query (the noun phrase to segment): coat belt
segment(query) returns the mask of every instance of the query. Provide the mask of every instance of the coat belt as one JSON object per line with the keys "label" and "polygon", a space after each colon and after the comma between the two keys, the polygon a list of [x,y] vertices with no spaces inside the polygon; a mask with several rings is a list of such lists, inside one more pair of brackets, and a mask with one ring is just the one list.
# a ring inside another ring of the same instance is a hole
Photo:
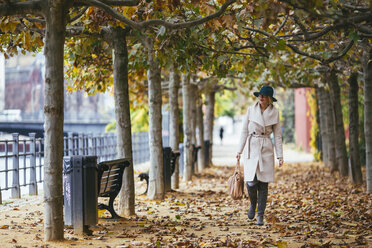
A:
{"label": "coat belt", "polygon": [[261,135],[253,133],[251,133],[250,135],[249,133],[248,144],[248,159],[250,159],[250,151],[251,141],[252,137],[258,138],[259,140],[259,147],[260,145],[259,151],[260,151],[258,155],[259,155],[259,168],[261,173],[263,170],[262,152],[262,150],[264,139],[269,138],[270,140],[270,135]]}

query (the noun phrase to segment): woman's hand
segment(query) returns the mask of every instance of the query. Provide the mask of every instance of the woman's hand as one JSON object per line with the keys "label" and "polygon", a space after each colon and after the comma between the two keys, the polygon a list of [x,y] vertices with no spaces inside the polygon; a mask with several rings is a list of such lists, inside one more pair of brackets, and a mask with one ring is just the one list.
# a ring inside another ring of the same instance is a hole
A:
{"label": "woman's hand", "polygon": [[236,157],[237,161],[240,161],[241,154],[239,153],[237,153]]}
{"label": "woman's hand", "polygon": [[283,158],[279,158],[279,167],[282,167],[284,163],[284,162]]}

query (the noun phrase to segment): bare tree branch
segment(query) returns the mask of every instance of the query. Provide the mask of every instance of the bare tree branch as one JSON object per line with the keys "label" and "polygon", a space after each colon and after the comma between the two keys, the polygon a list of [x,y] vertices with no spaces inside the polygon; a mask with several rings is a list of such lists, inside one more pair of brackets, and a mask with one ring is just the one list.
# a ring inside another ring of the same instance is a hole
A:
{"label": "bare tree branch", "polygon": [[307,40],[309,36],[309,34],[306,29],[305,26],[304,26],[296,15],[293,15],[292,18],[294,21],[299,27],[301,29],[304,36],[304,40]]}
{"label": "bare tree branch", "polygon": [[254,46],[258,53],[260,53],[262,56],[267,57],[268,57],[267,53],[267,49],[266,48],[261,46],[257,46],[256,44],[251,37],[246,37],[248,38],[243,37],[236,33],[234,33],[239,39],[246,40],[252,44],[252,46]]}
{"label": "bare tree branch", "polygon": [[[350,50],[354,43],[355,42],[351,40],[345,48],[337,55],[333,56],[330,58],[325,60],[323,57],[317,55],[311,54],[305,52],[300,50],[299,48],[294,45],[290,44],[291,43],[286,42],[286,46],[287,46],[293,51],[298,54],[314,59],[326,64],[330,63],[341,58],[342,57]],[[255,32],[261,33],[262,34],[268,37],[273,37],[277,39],[278,40],[279,38],[259,29],[255,29],[250,27],[245,27],[245,29]]]}
{"label": "bare tree branch", "polygon": [[360,25],[358,28],[359,31],[363,33],[365,33],[372,34],[372,28],[367,26],[368,25]]}
{"label": "bare tree branch", "polygon": [[20,15],[27,14],[42,15],[42,10],[44,5],[42,0],[31,0],[33,1],[20,2],[22,1],[16,2],[9,2],[1,4],[0,5],[0,16],[5,16]]}
{"label": "bare tree branch", "polygon": [[81,11],[68,21],[71,23],[77,20],[82,16],[83,16],[86,11],[88,8],[89,7],[84,7]]}
{"label": "bare tree branch", "polygon": [[358,33],[361,37],[362,36],[365,38],[372,38],[372,34],[371,33],[367,34],[367,33],[360,32]]}
{"label": "bare tree branch", "polygon": [[296,53],[310,58],[323,62],[323,58],[321,56],[309,54],[305,52],[300,50],[300,49],[295,46],[291,44],[287,44],[289,43],[285,44],[293,51]]}
{"label": "bare tree branch", "polygon": [[326,64],[328,64],[343,57],[352,47],[354,43],[354,42],[352,39],[346,46],[339,54],[328,59],[323,62]]}
{"label": "bare tree branch", "polygon": [[31,22],[35,22],[43,24],[45,24],[45,20],[36,18],[24,17],[25,19]]}
{"label": "bare tree branch", "polygon": [[262,34],[265,36],[269,37],[273,37],[273,35],[271,35],[271,34],[259,29],[252,28],[248,26],[247,27],[243,27],[244,29],[254,32]]}
{"label": "bare tree branch", "polygon": [[84,37],[96,37],[103,38],[103,36],[102,32],[98,33],[94,33],[84,30],[84,27],[80,26],[73,26],[75,27],[70,27],[66,28],[66,36],[69,37],[77,37],[75,36]]}
{"label": "bare tree branch", "polygon": [[285,18],[281,24],[274,33],[274,36],[276,36],[285,25],[286,22],[288,18],[288,15],[286,15]]}
{"label": "bare tree branch", "polygon": [[276,83],[277,85],[278,86],[284,88],[284,89],[289,88],[295,89],[298,88],[315,88],[315,86],[313,85],[309,85],[297,83],[292,83],[289,85],[285,85],[284,83],[280,82],[281,83],[276,82],[272,82],[272,83]]}
{"label": "bare tree branch", "polygon": [[200,44],[195,43],[195,45],[199,46],[203,48],[213,52],[220,53],[232,54],[248,56],[259,56],[261,55],[255,54],[251,54],[247,53],[237,52],[222,50],[217,50]]}
{"label": "bare tree branch", "polygon": [[361,11],[369,11],[372,9],[368,6],[360,6],[362,5],[357,6],[347,3],[343,3],[340,7],[342,8],[354,10]]}
{"label": "bare tree branch", "polygon": [[159,25],[171,29],[175,29],[186,28],[201,24],[213,19],[222,15],[229,6],[237,0],[228,0],[221,6],[219,10],[212,14],[202,18],[191,21],[180,23],[171,23],[163,20],[157,19],[149,20],[140,22],[136,22],[129,19],[122,15],[116,11],[110,6],[101,1],[95,0],[82,0],[81,2],[87,5],[94,6],[103,10],[109,14],[113,17],[119,20],[133,28],[141,30],[151,26]]}
{"label": "bare tree branch", "polygon": [[114,6],[136,6],[138,5],[140,1],[138,0],[100,0],[107,5]]}

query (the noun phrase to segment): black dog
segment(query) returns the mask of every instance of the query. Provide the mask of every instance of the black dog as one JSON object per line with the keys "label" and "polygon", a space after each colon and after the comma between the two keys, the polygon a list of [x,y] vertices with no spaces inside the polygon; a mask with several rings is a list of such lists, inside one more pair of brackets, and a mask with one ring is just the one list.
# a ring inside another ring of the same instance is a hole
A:
{"label": "black dog", "polygon": [[144,173],[139,174],[140,181],[141,181],[145,180],[147,185],[146,186],[146,191],[142,194],[146,194],[148,190],[149,182],[149,176],[148,172]]}

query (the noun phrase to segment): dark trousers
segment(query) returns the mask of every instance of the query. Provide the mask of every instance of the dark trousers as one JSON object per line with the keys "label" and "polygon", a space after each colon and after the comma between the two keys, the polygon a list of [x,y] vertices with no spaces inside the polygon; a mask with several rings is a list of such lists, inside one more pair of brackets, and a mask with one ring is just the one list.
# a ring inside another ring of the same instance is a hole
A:
{"label": "dark trousers", "polygon": [[246,183],[247,189],[250,199],[251,204],[250,207],[248,214],[249,218],[253,219],[256,209],[256,205],[257,207],[257,216],[263,216],[266,208],[266,205],[268,193],[268,183],[266,182],[262,182],[257,180],[257,176],[255,176],[254,180]]}

